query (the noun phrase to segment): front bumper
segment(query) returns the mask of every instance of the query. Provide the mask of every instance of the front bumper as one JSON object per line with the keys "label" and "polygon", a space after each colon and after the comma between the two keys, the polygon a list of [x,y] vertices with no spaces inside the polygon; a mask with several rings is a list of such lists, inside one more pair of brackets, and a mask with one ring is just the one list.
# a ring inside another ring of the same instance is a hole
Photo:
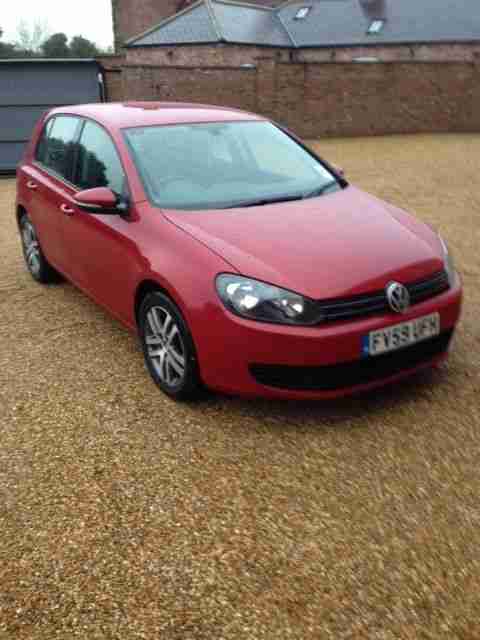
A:
{"label": "front bumper", "polygon": [[[444,293],[414,306],[403,316],[394,313],[347,322],[340,322],[310,327],[295,327],[261,323],[242,319],[232,314],[219,305],[213,312],[210,306],[209,321],[200,335],[195,336],[202,379],[208,387],[230,394],[276,398],[309,399],[332,398],[380,386],[405,377],[420,369],[434,365],[446,358],[451,337],[460,315],[462,296],[460,280],[457,276],[451,288]],[[362,338],[372,331],[416,318],[435,312],[440,313],[441,336],[387,355],[371,358],[361,358]]]}

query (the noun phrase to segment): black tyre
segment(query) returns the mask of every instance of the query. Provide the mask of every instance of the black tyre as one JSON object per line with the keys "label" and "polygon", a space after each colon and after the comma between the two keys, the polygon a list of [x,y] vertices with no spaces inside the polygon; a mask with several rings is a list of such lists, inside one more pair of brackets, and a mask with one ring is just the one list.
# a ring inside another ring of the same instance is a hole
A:
{"label": "black tyre", "polygon": [[197,399],[202,389],[196,353],[192,337],[183,316],[175,304],[166,296],[159,292],[152,292],[145,297],[140,308],[138,320],[140,338],[147,367],[154,381],[161,390],[176,400],[183,401]]}
{"label": "black tyre", "polygon": [[58,282],[61,278],[57,271],[51,266],[45,257],[40,246],[34,226],[27,213],[24,213],[20,219],[19,226],[22,244],[23,252],[27,268],[34,279],[43,284]]}

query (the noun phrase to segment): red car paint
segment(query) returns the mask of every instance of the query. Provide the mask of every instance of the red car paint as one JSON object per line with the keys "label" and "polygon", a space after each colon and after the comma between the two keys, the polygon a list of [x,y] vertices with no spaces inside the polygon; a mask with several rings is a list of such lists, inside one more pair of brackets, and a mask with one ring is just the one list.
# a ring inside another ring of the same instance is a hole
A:
{"label": "red car paint", "polygon": [[[191,330],[198,356],[201,376],[207,386],[230,393],[295,398],[335,397],[395,380],[444,359],[444,353],[419,366],[372,383],[330,391],[294,391],[262,386],[249,373],[249,363],[301,366],[319,366],[359,360],[362,337],[376,329],[393,325],[436,311],[440,312],[442,331],[455,327],[461,308],[461,287],[458,275],[449,290],[411,308],[402,318],[393,313],[358,320],[308,327],[267,324],[237,317],[226,309],[215,290],[215,279],[219,273],[239,273],[321,300],[382,290],[391,279],[408,282],[422,279],[443,268],[442,246],[436,232],[406,213],[350,185],[338,192],[303,201],[288,202],[238,210],[191,212],[160,210],[149,202],[122,135],[122,128],[162,124],[260,120],[264,118],[235,110],[184,104],[132,103],[72,107],[53,110],[39,122],[17,174],[18,187],[17,206],[27,210],[37,230],[40,243],[49,262],[130,329],[136,330],[136,303],[145,283],[154,283],[167,292],[181,310]],[[83,212],[74,198],[78,189],[46,172],[34,160],[33,154],[44,123],[51,114],[70,114],[95,120],[107,129],[117,148],[128,179],[132,203],[128,217]]]}

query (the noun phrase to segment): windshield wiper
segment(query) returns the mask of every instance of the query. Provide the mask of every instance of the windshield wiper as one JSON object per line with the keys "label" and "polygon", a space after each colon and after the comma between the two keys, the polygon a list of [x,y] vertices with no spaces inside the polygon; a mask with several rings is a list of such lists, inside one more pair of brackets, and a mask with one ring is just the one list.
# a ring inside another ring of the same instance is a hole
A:
{"label": "windshield wiper", "polygon": [[268,197],[241,201],[228,206],[224,209],[240,208],[244,208],[256,206],[262,206],[270,204],[307,199],[323,195],[323,193],[334,186],[339,186],[338,180],[332,180],[324,185],[304,194],[296,194],[280,196]]}
{"label": "windshield wiper", "polygon": [[268,198],[268,197],[261,198],[249,200],[241,201],[225,207],[225,209],[239,208],[243,208],[257,206],[262,206],[275,203],[286,202],[291,201],[302,200],[304,196],[301,194],[296,194],[294,195],[287,195]]}
{"label": "windshield wiper", "polygon": [[315,197],[323,195],[326,191],[334,186],[338,186],[338,184],[339,184],[337,180],[333,180],[320,187],[315,189],[303,195],[303,199],[306,199]]}

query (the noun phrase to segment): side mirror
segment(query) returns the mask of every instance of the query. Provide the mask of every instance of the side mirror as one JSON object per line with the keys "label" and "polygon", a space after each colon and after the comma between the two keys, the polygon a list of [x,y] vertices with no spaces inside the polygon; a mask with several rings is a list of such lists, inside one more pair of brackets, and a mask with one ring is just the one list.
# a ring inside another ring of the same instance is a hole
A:
{"label": "side mirror", "polygon": [[111,189],[104,187],[99,187],[80,191],[74,195],[74,199],[80,209],[91,213],[104,214],[117,214],[121,215],[126,213],[124,203],[121,203],[116,195]]}

